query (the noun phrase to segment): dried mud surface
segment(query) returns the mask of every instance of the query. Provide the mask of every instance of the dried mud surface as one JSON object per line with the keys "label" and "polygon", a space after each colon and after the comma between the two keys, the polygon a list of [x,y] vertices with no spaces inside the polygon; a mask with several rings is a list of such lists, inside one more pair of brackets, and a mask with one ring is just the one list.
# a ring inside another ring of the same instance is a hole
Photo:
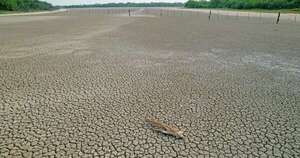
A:
{"label": "dried mud surface", "polygon": [[[168,13],[172,16],[143,15],[143,10],[136,16],[129,17],[122,15],[107,16],[94,14],[90,17],[85,14],[78,16],[83,10],[78,10],[76,15],[71,13],[60,13],[49,15],[30,16],[0,17],[0,157],[214,157],[299,157],[300,151],[300,101],[300,25],[286,20],[275,26],[270,19],[253,19],[229,17],[214,18],[209,23],[205,14],[186,14]],[[157,117],[165,123],[174,124],[185,130],[185,139],[178,139],[155,132],[145,124],[145,117]]]}

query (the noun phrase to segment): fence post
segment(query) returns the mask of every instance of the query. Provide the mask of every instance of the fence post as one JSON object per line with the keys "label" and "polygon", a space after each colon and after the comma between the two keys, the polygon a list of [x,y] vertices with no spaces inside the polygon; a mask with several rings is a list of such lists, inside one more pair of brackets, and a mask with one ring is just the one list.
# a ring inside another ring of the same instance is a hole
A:
{"label": "fence post", "polygon": [[250,20],[250,13],[248,11],[248,20]]}
{"label": "fence post", "polygon": [[276,19],[276,24],[278,24],[280,20],[280,12],[278,12],[277,21]]}
{"label": "fence post", "polygon": [[263,19],[262,18],[262,13],[260,12],[259,16],[259,20]]}

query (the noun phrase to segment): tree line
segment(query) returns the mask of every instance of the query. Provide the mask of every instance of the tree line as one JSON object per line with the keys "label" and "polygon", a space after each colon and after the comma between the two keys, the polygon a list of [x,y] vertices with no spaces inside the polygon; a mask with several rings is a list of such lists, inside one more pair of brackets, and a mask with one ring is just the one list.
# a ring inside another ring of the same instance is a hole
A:
{"label": "tree line", "polygon": [[174,3],[156,2],[152,2],[150,3],[112,3],[100,4],[82,5],[76,5],[64,6],[62,7],[69,8],[84,8],[97,7],[101,8],[108,7],[182,7],[185,5],[182,3]]}
{"label": "tree line", "polygon": [[208,1],[202,0],[189,0],[189,1],[185,3],[185,7],[190,8],[223,8],[242,9],[285,9],[300,8],[300,0],[212,0]]}
{"label": "tree line", "polygon": [[54,8],[50,3],[44,2],[37,0],[0,0],[0,10],[17,11],[25,11],[42,10],[50,10]]}

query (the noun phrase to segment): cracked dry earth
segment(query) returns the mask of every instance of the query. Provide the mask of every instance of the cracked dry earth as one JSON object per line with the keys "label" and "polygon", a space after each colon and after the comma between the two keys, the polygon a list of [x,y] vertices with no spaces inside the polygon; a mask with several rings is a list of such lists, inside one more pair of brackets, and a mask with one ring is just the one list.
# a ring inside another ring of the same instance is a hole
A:
{"label": "cracked dry earth", "polygon": [[[0,157],[300,157],[300,53],[300,25],[283,21],[280,25],[271,24],[267,18],[265,22],[242,19],[237,20],[226,18],[208,22],[206,15],[190,16],[138,16],[134,17],[118,16],[66,16],[62,13],[53,15],[0,17]],[[145,118],[153,116],[169,124],[175,124],[180,128],[185,130],[184,139],[178,139],[153,131],[145,122]]]}

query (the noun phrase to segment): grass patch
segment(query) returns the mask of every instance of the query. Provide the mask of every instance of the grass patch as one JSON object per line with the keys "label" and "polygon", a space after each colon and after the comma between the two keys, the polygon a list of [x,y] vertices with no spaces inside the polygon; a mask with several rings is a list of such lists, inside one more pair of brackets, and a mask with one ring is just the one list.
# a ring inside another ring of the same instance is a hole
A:
{"label": "grass patch", "polygon": [[19,13],[23,13],[20,11],[10,11],[4,10],[0,10],[0,14],[10,14]]}
{"label": "grass patch", "polygon": [[47,11],[53,11],[51,10],[36,10],[22,11],[14,11],[0,10],[0,15],[6,14],[10,14],[23,13],[40,12]]}
{"label": "grass patch", "polygon": [[289,13],[300,14],[300,8],[288,9],[273,9],[275,10],[271,9],[272,10],[268,9],[237,9],[223,8],[219,8],[222,10],[234,11],[249,12],[256,12],[271,13],[276,13],[280,12],[283,13]]}

